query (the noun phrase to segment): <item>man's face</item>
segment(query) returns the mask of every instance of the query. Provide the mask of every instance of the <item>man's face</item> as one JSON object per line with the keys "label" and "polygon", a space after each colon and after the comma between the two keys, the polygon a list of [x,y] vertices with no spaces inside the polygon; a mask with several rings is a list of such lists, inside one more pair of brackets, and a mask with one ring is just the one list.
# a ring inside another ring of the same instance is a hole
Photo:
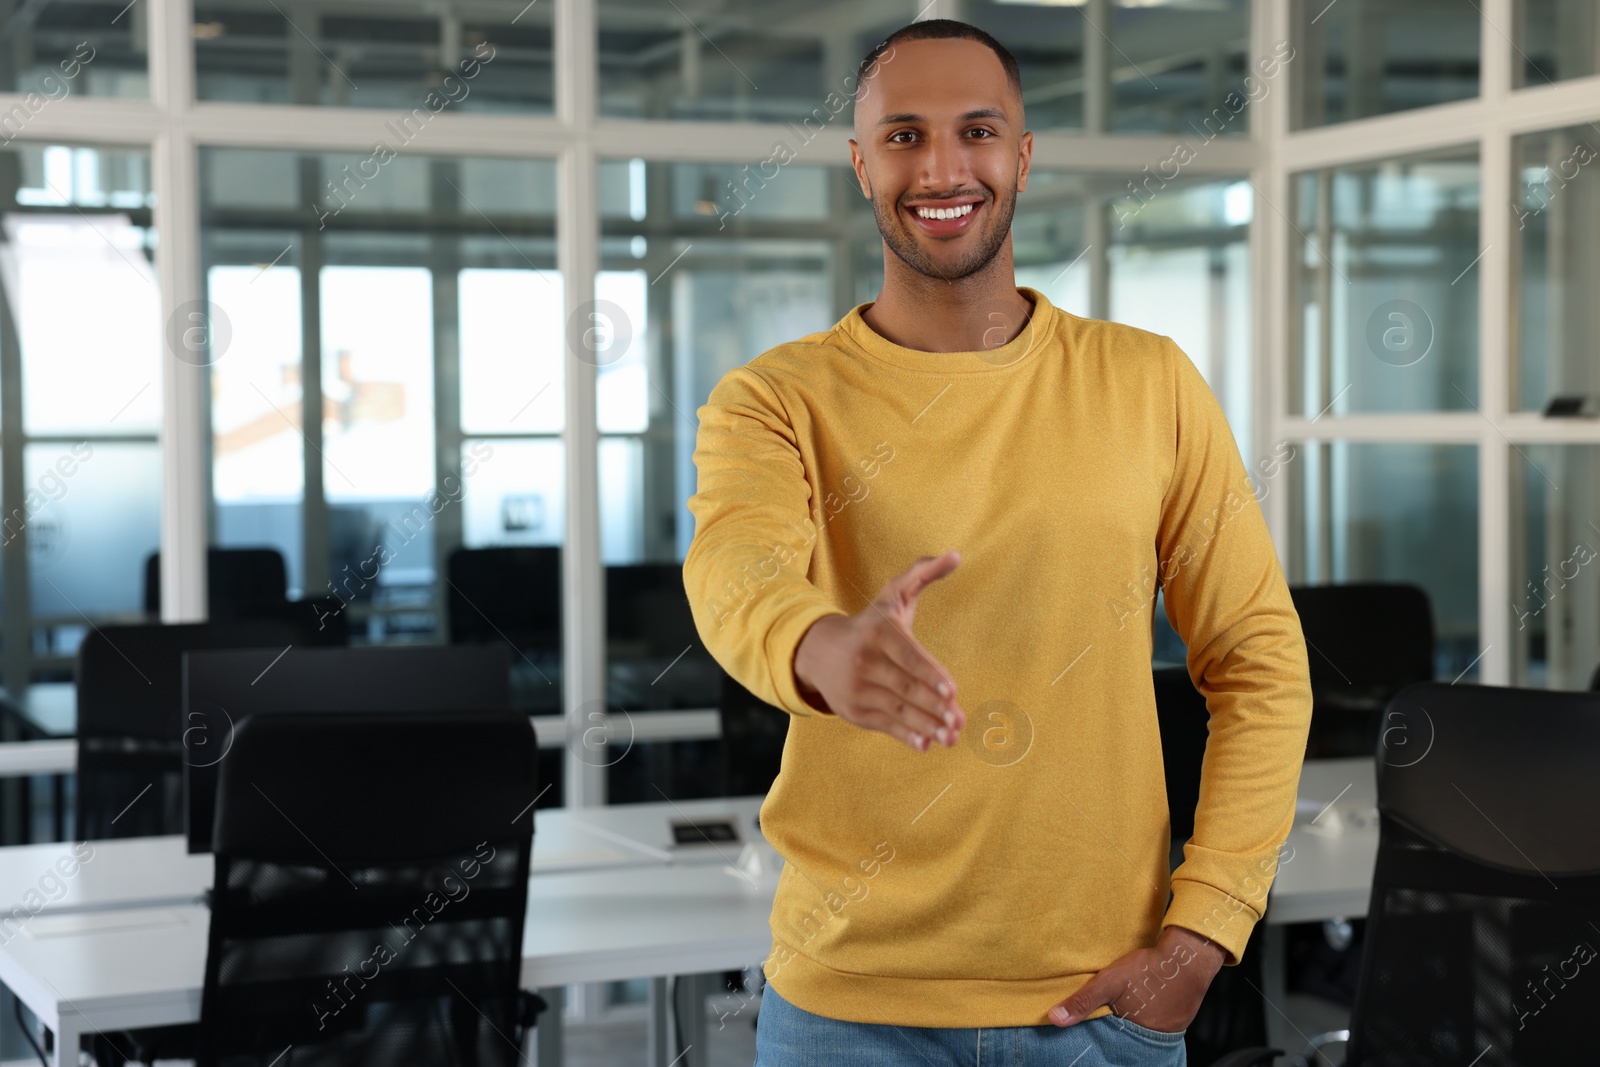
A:
{"label": "man's face", "polygon": [[[957,39],[897,42],[863,83],[856,104],[852,159],[863,193],[871,198],[878,227],[888,247],[905,264],[925,277],[953,281],[982,269],[1003,248],[1009,235],[1017,192],[1025,190],[1033,136],[1023,131],[1022,103],[1011,87],[998,57],[981,42]],[[926,217],[933,208],[965,213],[943,220]]]}

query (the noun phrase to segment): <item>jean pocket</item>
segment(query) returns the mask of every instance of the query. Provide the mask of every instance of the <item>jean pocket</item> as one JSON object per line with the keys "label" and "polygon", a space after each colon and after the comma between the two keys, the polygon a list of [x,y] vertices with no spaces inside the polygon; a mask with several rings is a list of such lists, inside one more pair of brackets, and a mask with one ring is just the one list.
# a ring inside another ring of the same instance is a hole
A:
{"label": "jean pocket", "polygon": [[1106,1017],[1111,1024],[1139,1037],[1169,1045],[1182,1042],[1187,1029],[1174,1032],[1155,1030],[1135,1022],[1129,1017],[1113,1014]]}

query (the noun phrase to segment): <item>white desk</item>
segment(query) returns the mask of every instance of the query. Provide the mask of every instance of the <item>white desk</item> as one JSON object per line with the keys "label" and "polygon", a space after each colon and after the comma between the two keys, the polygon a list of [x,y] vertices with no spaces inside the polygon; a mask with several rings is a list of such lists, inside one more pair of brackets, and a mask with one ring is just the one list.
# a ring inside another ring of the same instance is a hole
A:
{"label": "white desk", "polygon": [[[707,864],[657,868],[645,880],[626,868],[544,876],[531,880],[521,979],[526,989],[667,974],[695,974],[741,968],[763,958],[770,949],[769,917],[774,882],[754,887],[719,866]],[[198,1022],[209,925],[209,909],[192,905],[38,916],[0,950],[0,978],[57,1037],[56,1064],[76,1063],[76,1057],[62,1057],[87,1032]],[[541,1047],[559,1047],[558,1007],[541,1019]]]}
{"label": "white desk", "polygon": [[[213,865],[211,855],[188,855],[182,835],[75,843],[68,842],[0,847],[0,931],[0,938],[6,934],[5,918],[16,919],[8,929],[15,930],[17,921],[36,921],[40,915],[201,902],[212,881]],[[18,908],[31,919],[17,919]]]}
{"label": "white desk", "polygon": [[[765,845],[766,841],[755,821],[764,797],[717,798],[637,804],[612,805],[572,810],[573,821],[596,835],[642,852],[662,863],[734,863],[744,845],[752,842]],[[686,845],[675,845],[671,827],[673,820],[699,820],[725,818],[733,822],[739,837],[738,843],[712,843],[703,841]]]}
{"label": "white desk", "polygon": [[[211,854],[189,855],[183,835],[0,847],[0,938],[7,932],[6,917],[14,917],[10,929],[44,915],[201,903],[212,882],[213,864]],[[530,872],[537,876],[621,867],[655,866],[661,862],[649,848],[592,831],[573,811],[555,809],[537,812]],[[654,839],[657,821],[664,825],[672,810],[668,805],[648,805],[610,822],[624,829],[638,823],[640,838]],[[15,916],[20,907],[27,919]],[[69,877],[60,872],[77,868]],[[759,797],[748,802],[759,806]]]}
{"label": "white desk", "polygon": [[[724,814],[741,819],[740,835],[761,840],[752,823],[760,797],[539,812],[534,847],[536,877],[531,879],[522,976],[525,987],[543,989],[553,1006],[539,1025],[540,1067],[560,1063],[559,988],[568,984],[715,972],[760,962],[770,951],[769,919],[776,879],[755,885],[729,872],[715,848],[671,849],[670,819]],[[84,1032],[198,1021],[209,917],[206,908],[176,898],[152,908],[163,884],[175,892],[211,881],[209,857],[195,857],[188,876],[148,874],[141,908],[113,911],[111,881],[80,890],[78,909],[37,915],[0,950],[0,978],[59,1038],[57,1049],[73,1048]],[[1297,817],[1289,842],[1296,851],[1280,868],[1268,901],[1267,992],[1282,1004],[1282,923],[1364,915],[1376,847],[1376,829],[1361,829],[1330,837],[1309,828],[1322,806],[1338,797],[1339,808],[1369,803],[1374,794],[1372,761],[1353,760],[1307,765],[1302,775],[1301,796],[1317,808]],[[0,849],[0,890],[22,886],[67,845]],[[137,846],[167,850],[182,862],[180,838],[95,844],[96,855],[79,876],[107,858],[101,872],[137,859]],[[662,1016],[658,1010],[652,1042],[660,1063]],[[576,858],[596,869],[559,869]],[[729,859],[738,854],[734,846],[722,846]]]}

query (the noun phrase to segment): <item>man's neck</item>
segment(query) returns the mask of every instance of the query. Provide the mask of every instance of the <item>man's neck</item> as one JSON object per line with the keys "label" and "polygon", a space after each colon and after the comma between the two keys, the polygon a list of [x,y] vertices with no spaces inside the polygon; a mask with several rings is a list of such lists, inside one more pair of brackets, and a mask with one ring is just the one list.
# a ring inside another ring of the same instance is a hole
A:
{"label": "man's neck", "polygon": [[1033,312],[1033,303],[1017,289],[1010,257],[996,256],[984,269],[953,282],[921,275],[889,256],[892,265],[878,297],[863,314],[863,320],[877,334],[902,347],[925,352],[958,352],[988,350],[1000,347],[1019,335]]}

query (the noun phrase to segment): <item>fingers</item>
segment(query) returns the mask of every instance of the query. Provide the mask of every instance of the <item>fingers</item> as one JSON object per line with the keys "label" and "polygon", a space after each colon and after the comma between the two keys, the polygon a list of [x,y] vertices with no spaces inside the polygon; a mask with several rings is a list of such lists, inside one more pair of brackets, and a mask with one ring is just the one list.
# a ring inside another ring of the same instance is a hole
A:
{"label": "fingers", "polygon": [[[897,629],[898,640],[891,636],[883,642],[882,651],[898,671],[915,682],[915,692],[928,694],[929,699],[919,700],[919,705],[941,720],[943,725],[961,728],[965,723],[965,714],[956,701],[956,687],[953,675],[933,658],[914,636]],[[946,713],[953,715],[954,723],[945,719]]]}
{"label": "fingers", "polygon": [[863,701],[865,707],[877,715],[870,724],[875,729],[888,733],[919,751],[926,751],[935,741],[948,747],[958,741],[958,731],[947,726],[940,715],[914,703],[899,690],[874,683],[867,687]]}

